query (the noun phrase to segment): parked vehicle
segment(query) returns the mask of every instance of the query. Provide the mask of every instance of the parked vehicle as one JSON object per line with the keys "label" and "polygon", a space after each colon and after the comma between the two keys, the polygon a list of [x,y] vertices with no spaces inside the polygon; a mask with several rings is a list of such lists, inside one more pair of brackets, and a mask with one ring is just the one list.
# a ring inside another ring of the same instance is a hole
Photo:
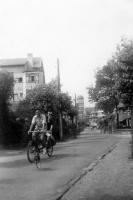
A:
{"label": "parked vehicle", "polygon": [[96,119],[92,119],[90,123],[90,125],[91,129],[97,128],[97,124]]}

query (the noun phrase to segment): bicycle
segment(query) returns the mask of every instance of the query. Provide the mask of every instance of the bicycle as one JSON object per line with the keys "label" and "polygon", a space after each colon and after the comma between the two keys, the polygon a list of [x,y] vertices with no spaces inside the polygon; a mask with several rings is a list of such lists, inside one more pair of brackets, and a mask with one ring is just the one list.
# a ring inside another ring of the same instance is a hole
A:
{"label": "bicycle", "polygon": [[[43,132],[43,133],[40,131],[32,131],[28,132],[31,133],[32,135],[32,136],[29,141],[27,147],[27,158],[30,163],[35,163],[38,169],[40,165],[41,156],[40,155],[43,151],[44,148],[46,148],[46,153],[50,158],[53,154],[53,147],[52,142],[50,138],[51,137],[51,133],[48,131]],[[43,146],[40,138],[42,133],[43,135],[44,133],[44,135],[46,142],[45,147]]]}

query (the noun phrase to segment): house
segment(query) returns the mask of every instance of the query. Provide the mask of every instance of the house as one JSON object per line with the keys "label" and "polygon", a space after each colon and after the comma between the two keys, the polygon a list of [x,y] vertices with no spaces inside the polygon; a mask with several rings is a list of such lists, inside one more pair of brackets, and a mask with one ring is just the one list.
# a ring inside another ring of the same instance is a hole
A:
{"label": "house", "polygon": [[14,96],[13,101],[17,102],[25,98],[29,90],[33,89],[36,85],[37,86],[45,84],[45,77],[42,59],[39,57],[33,57],[33,55],[32,54],[28,54],[27,58],[23,58],[5,59],[1,59],[0,62],[0,69],[3,70],[10,72],[13,75],[14,79]]}
{"label": "house", "polygon": [[84,119],[84,97],[80,95],[77,97],[77,103],[78,113],[78,117],[79,121],[83,121]]}

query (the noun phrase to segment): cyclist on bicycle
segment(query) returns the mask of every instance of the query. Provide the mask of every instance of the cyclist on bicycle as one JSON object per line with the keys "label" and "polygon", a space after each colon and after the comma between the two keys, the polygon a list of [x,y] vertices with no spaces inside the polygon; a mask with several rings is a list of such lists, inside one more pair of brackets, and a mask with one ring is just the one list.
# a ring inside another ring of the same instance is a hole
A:
{"label": "cyclist on bicycle", "polygon": [[39,131],[41,133],[40,137],[40,141],[44,147],[45,144],[44,139],[44,132],[46,128],[46,116],[39,111],[41,110],[36,110],[35,114],[32,119],[31,125],[29,131],[30,134],[30,131],[33,131],[32,138],[34,142],[36,138],[36,131]]}
{"label": "cyclist on bicycle", "polygon": [[52,131],[53,127],[53,123],[52,112],[48,112],[47,119],[47,130]]}
{"label": "cyclist on bicycle", "polygon": [[53,143],[55,143],[55,139],[52,134],[53,126],[53,119],[52,112],[48,112],[47,119],[47,130],[51,132],[50,136],[47,138],[50,139],[50,137],[53,141]]}

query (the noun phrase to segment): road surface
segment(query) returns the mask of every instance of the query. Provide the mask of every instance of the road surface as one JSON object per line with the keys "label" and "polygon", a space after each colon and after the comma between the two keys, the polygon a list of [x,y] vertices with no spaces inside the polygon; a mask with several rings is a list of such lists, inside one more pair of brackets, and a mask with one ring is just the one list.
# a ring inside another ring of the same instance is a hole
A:
{"label": "road surface", "polygon": [[62,196],[63,193],[71,187],[74,180],[79,177],[83,174],[85,168],[87,167],[110,149],[115,147],[115,146],[119,141],[119,136],[115,135],[101,134],[95,131],[91,132],[87,127],[77,138],[69,141],[57,144],[54,149],[54,154],[50,159],[46,155],[42,157],[41,161],[41,168],[37,169],[35,165],[28,163],[26,156],[26,151],[7,151],[1,150],[0,153],[0,199],[3,200],[55,200]]}

